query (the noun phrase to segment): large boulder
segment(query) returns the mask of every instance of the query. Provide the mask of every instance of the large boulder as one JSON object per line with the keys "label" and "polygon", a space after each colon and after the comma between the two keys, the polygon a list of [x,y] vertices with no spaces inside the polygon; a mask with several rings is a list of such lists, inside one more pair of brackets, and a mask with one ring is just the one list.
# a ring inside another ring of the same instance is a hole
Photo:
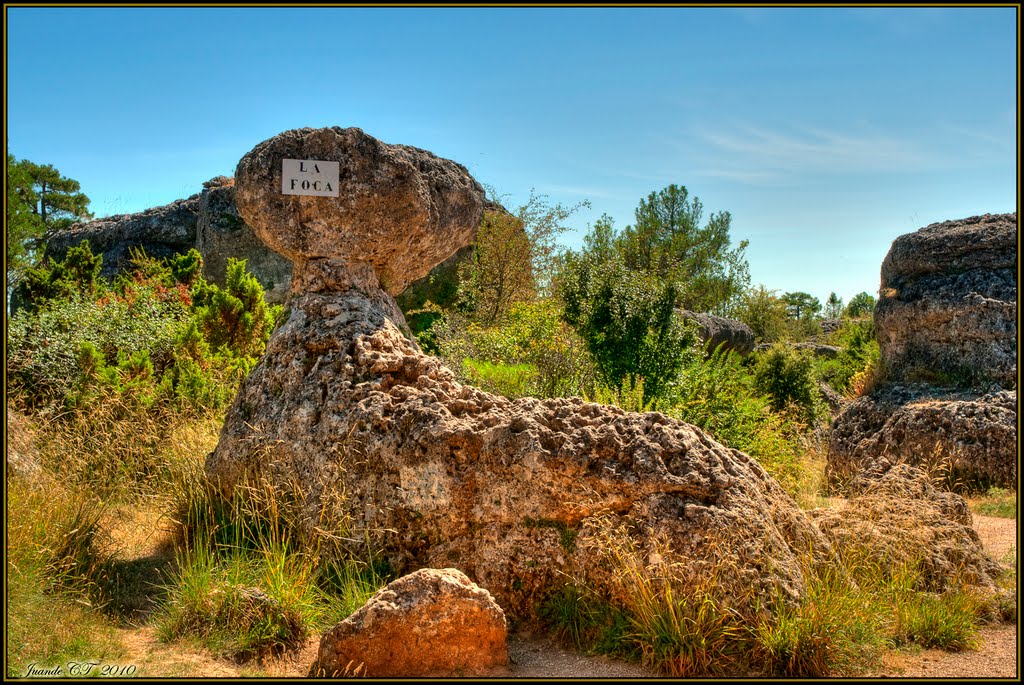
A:
{"label": "large boulder", "polygon": [[841,482],[884,458],[937,469],[971,489],[983,489],[992,484],[1016,487],[1016,343],[1016,214],[982,216],[934,224],[895,240],[881,267],[881,298],[873,313],[880,346],[881,376],[870,393],[850,404],[832,423],[828,460],[832,482]]}
{"label": "large boulder", "polygon": [[[226,417],[219,443],[205,464],[209,479],[226,494],[247,479],[265,477],[303,498],[311,527],[344,528],[347,540],[366,540],[400,572],[426,567],[457,567],[494,595],[513,617],[532,617],[539,602],[575,576],[612,586],[607,556],[591,535],[609,526],[625,526],[636,546],[683,577],[720,568],[720,594],[738,610],[752,610],[766,596],[796,602],[806,587],[801,560],[826,558],[832,549],[803,512],[754,459],[718,443],[697,428],[657,413],[636,414],[576,399],[510,400],[458,383],[449,369],[402,335],[403,315],[380,283],[379,273],[391,275],[393,289],[449,256],[469,241],[483,205],[472,202],[475,185],[459,165],[404,149],[394,155],[343,128],[285,133],[260,145],[240,162],[237,189],[242,217],[276,245],[286,246],[296,266],[286,319],[270,338],[265,356],[247,378]],[[281,158],[303,155],[324,160],[378,159],[387,171],[402,159],[426,159],[425,168],[438,170],[428,196],[410,192],[411,179],[398,183],[363,161],[351,167],[378,208],[399,206],[401,220],[380,218],[345,198],[279,198]],[[410,197],[423,199],[423,211],[407,211]],[[415,269],[398,246],[417,254]]]}
{"label": "large boulder", "polygon": [[310,669],[310,677],[335,677],[343,675],[377,678],[442,677],[502,675],[507,671],[508,659],[506,619],[502,610],[487,591],[477,586],[456,568],[423,569],[393,581],[380,590],[361,608],[322,636],[317,656]]}
{"label": "large boulder", "polygon": [[896,239],[882,264],[880,298],[874,312],[877,335],[888,378],[892,382],[924,381],[940,384],[969,385],[976,381],[995,382],[1008,389],[1016,388],[1017,352],[1017,214],[979,216],[934,224]]}
{"label": "large boulder", "polygon": [[743,355],[749,354],[754,348],[755,337],[753,332],[747,325],[742,322],[706,313],[683,311],[684,320],[694,322],[698,327],[698,333],[702,341],[710,351],[722,347],[726,350],[731,350]]}

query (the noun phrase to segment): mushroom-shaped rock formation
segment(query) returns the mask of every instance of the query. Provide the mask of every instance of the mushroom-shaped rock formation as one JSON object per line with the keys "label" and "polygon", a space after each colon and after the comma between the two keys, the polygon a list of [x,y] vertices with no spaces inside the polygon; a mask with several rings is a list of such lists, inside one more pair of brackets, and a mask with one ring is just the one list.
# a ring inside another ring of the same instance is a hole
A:
{"label": "mushroom-shaped rock formation", "polygon": [[[463,167],[413,148],[385,145],[352,128],[289,131],[261,144],[241,160],[236,177],[239,212],[260,236],[292,260],[296,267],[285,321],[272,335],[263,358],[247,378],[228,413],[217,448],[206,460],[208,478],[226,494],[247,479],[264,477],[302,498],[311,527],[343,531],[346,539],[370,542],[401,573],[425,567],[458,568],[492,594],[513,618],[534,617],[538,604],[573,578],[586,578],[615,598],[614,565],[602,531],[619,529],[653,576],[714,574],[722,601],[740,612],[774,600],[795,601],[805,589],[804,561],[820,561],[832,553],[827,540],[773,478],[749,456],[719,444],[695,427],[656,413],[637,414],[576,399],[510,400],[461,384],[440,360],[423,354],[402,334],[404,319],[382,282],[394,293],[469,242],[482,213],[482,193]],[[282,159],[340,161],[341,192],[338,197],[282,196]]]}
{"label": "mushroom-shaped rock formation", "polygon": [[[236,174],[236,201],[238,212],[268,246],[294,261],[296,277],[306,276],[306,268],[322,276],[322,267],[308,263],[324,260],[371,263],[386,291],[395,296],[472,240],[481,218],[484,191],[463,166],[414,147],[384,144],[357,128],[323,128],[287,131],[257,146],[239,162]],[[337,196],[292,195],[282,193],[283,159],[307,161],[311,169],[317,161],[338,163]],[[292,292],[309,292],[313,284],[299,280],[293,283]]]}

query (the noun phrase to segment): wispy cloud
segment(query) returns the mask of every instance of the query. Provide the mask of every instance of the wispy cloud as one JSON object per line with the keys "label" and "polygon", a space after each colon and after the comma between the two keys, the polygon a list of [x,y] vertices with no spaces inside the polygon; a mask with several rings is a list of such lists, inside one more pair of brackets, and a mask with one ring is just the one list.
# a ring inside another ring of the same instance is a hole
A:
{"label": "wispy cloud", "polygon": [[[810,175],[923,170],[940,162],[934,151],[926,148],[916,141],[871,131],[843,132],[805,127],[796,132],[787,132],[746,125],[740,125],[730,129],[698,128],[691,134],[709,148],[705,175],[722,177],[753,185],[784,185]],[[692,149],[692,141],[686,145]]]}
{"label": "wispy cloud", "polygon": [[778,187],[794,185],[792,181],[784,174],[776,171],[760,171],[737,169],[697,169],[693,173],[698,176],[722,178],[749,185]]}

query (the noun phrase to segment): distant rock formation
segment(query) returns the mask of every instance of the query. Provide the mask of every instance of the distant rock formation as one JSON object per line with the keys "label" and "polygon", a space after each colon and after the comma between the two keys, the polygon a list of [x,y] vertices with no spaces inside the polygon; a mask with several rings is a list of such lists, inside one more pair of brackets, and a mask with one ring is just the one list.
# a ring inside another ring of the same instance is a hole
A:
{"label": "distant rock formation", "polygon": [[832,425],[828,460],[831,479],[842,481],[883,458],[943,470],[948,477],[980,489],[994,484],[1015,488],[1017,472],[1016,431],[1016,345],[1017,339],[1016,306],[1016,214],[982,216],[935,224],[896,239],[882,266],[882,290],[874,315],[881,351],[882,379],[869,394],[851,403]]}
{"label": "distant rock formation", "polygon": [[723,347],[727,350],[731,350],[745,356],[754,349],[754,333],[747,325],[742,322],[706,313],[683,311],[683,320],[695,322],[699,329],[699,334],[703,342],[710,351]]}
{"label": "distant rock formation", "polygon": [[423,569],[393,581],[380,590],[363,606],[342,622],[322,635],[317,656],[310,669],[309,676],[333,678],[345,675],[374,678],[446,678],[470,676],[490,676],[506,674],[508,665],[507,626],[504,613],[488,592],[473,583],[456,568]]}
{"label": "distant rock formation", "polygon": [[257,279],[266,291],[266,299],[271,302],[283,302],[290,287],[292,266],[289,261],[263,244],[241,218],[235,205],[234,179],[221,176],[204,183],[205,190],[201,192],[196,230],[196,241],[195,246],[204,258],[204,278],[220,285],[224,284],[228,258],[245,259],[247,268]]}
{"label": "distant rock formation", "polygon": [[263,245],[239,216],[234,205],[234,179],[220,176],[203,183],[204,190],[188,198],[133,214],[116,215],[73,225],[67,229],[47,236],[46,256],[51,259],[62,260],[68,249],[87,240],[93,253],[103,255],[101,275],[108,279],[130,270],[132,249],[141,248],[152,257],[165,258],[197,247],[204,260],[204,278],[221,286],[225,284],[227,258],[247,259],[247,266],[266,291],[266,299],[271,302],[282,302],[288,292],[292,268],[288,260]]}
{"label": "distant rock formation", "polygon": [[[271,336],[265,356],[248,376],[227,415],[218,446],[205,462],[208,479],[226,495],[248,478],[266,477],[303,499],[310,524],[330,528],[343,524],[354,539],[369,538],[399,572],[426,567],[456,567],[490,592],[511,617],[533,618],[539,603],[574,577],[585,577],[613,599],[619,585],[597,532],[611,526],[628,528],[618,539],[636,546],[649,573],[661,576],[667,566],[689,579],[713,569],[723,600],[738,611],[752,613],[760,596],[796,603],[807,586],[801,561],[822,562],[832,554],[829,543],[781,487],[749,456],[719,444],[695,427],[656,413],[637,414],[576,399],[509,400],[457,382],[452,372],[403,335],[404,318],[391,296],[469,243],[483,211],[483,191],[462,166],[415,148],[384,144],[355,129],[291,130],[259,145],[238,163],[236,196],[239,213],[263,240],[286,252],[295,265],[287,320]],[[342,188],[339,198],[281,195],[282,158],[338,161]]]}
{"label": "distant rock formation", "polygon": [[51,259],[62,260],[68,249],[87,240],[93,253],[104,255],[101,275],[109,278],[129,269],[132,248],[143,248],[149,255],[159,258],[187,252],[196,243],[196,229],[201,193],[185,199],[177,200],[167,205],[148,209],[138,213],[117,215],[75,224],[62,231],[47,235],[46,256]]}

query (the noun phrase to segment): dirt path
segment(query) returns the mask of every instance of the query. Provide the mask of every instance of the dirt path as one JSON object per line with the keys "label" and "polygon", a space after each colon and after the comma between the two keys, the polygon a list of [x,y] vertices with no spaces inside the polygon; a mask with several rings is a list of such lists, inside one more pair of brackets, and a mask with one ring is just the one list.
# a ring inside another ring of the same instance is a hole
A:
{"label": "dirt path", "polygon": [[[915,655],[896,655],[877,676],[882,677],[893,677],[962,678],[966,679],[987,678],[1018,678],[1017,649],[1017,625],[1002,625],[983,627],[979,632],[982,644],[979,650],[959,653],[936,650],[925,650]],[[973,514],[974,525],[986,550],[995,558],[1002,561],[1011,556],[1015,560],[1017,556],[1017,521],[1012,519],[989,517]]]}

